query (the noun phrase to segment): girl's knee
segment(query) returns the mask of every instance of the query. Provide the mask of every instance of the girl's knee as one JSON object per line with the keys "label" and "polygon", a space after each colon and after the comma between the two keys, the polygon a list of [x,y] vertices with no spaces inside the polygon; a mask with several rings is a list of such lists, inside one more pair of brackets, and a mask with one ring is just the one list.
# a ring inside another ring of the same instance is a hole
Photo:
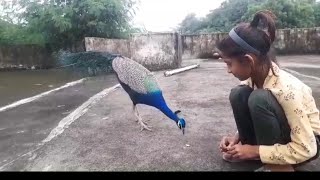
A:
{"label": "girl's knee", "polygon": [[268,103],[268,99],[270,95],[270,91],[261,89],[256,89],[258,90],[255,90],[251,93],[249,97],[248,104],[249,108],[252,109],[256,108],[258,106],[266,106]]}
{"label": "girl's knee", "polygon": [[237,101],[242,101],[248,98],[253,90],[249,86],[243,85],[239,85],[241,86],[238,86],[232,89],[229,96],[229,99],[231,103]]}

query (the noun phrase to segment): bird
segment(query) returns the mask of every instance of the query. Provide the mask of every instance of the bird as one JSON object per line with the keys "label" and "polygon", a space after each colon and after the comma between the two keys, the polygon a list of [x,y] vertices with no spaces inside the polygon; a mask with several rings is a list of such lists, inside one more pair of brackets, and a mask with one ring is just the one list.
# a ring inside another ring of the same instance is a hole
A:
{"label": "bird", "polygon": [[141,131],[145,129],[151,131],[152,131],[151,126],[148,126],[146,122],[142,119],[137,108],[138,103],[139,104],[150,106],[159,110],[170,119],[174,121],[183,134],[185,134],[186,121],[181,115],[181,110],[172,111],[169,107],[163,95],[163,91],[160,86],[158,81],[154,74],[141,64],[134,60],[120,54],[116,54],[107,52],[90,51],[71,53],[60,52],[59,61],[64,67],[70,68],[86,72],[93,76],[102,73],[111,72],[115,73],[118,82],[131,99],[132,103],[132,111],[141,127]]}

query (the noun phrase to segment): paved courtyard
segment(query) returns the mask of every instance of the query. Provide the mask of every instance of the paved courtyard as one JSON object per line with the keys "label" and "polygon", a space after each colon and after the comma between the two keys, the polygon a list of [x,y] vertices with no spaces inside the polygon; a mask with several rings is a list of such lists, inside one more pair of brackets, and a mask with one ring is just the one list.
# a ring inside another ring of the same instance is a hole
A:
{"label": "paved courtyard", "polygon": [[[111,91],[107,90],[117,84],[114,75],[108,75],[103,77],[89,78],[82,83],[53,93],[29,103],[16,107],[0,113],[2,119],[0,133],[0,171],[7,171],[251,171],[258,167],[262,164],[248,162],[231,164],[223,161],[218,148],[218,143],[223,135],[234,133],[236,129],[228,99],[230,89],[240,83],[233,76],[227,73],[225,64],[216,60],[195,60],[183,61],[183,66],[200,63],[200,67],[183,73],[164,78],[163,71],[155,73],[158,78],[166,100],[172,110],[181,110],[187,123],[186,134],[182,134],[173,121],[169,119],[156,109],[141,105],[137,107],[143,119],[148,121],[148,125],[152,126],[152,132],[146,131],[140,132],[140,127],[135,121],[130,100],[127,94],[120,88]],[[279,58],[280,65],[312,88],[318,107],[320,107],[320,56],[287,56]],[[317,160],[301,168],[306,171],[320,171],[320,160]],[[101,90],[105,91],[96,95]]]}

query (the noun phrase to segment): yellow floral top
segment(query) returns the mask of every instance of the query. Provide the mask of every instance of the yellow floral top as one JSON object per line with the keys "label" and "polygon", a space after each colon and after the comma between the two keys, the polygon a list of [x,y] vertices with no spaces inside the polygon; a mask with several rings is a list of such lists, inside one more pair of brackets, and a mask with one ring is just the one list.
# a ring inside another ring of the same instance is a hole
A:
{"label": "yellow floral top", "polygon": [[[320,128],[319,111],[317,108],[313,97],[311,88],[309,87],[292,75],[285,71],[280,69],[274,62],[272,65],[275,75],[270,68],[270,71],[264,83],[263,88],[272,92],[285,112],[289,125],[291,128],[291,142],[287,144],[276,144],[272,146],[260,145],[259,150],[260,158],[263,163],[270,164],[298,164],[307,160],[315,156],[317,152],[317,148],[315,134],[320,136]],[[250,78],[245,81],[242,81],[241,84],[245,84],[252,87],[252,82]]]}

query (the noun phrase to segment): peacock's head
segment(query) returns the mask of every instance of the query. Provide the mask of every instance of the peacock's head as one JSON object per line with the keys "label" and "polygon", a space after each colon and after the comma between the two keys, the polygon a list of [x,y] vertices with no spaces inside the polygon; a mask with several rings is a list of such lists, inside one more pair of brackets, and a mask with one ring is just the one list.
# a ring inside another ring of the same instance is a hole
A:
{"label": "peacock's head", "polygon": [[182,112],[179,110],[178,110],[174,113],[176,114],[178,119],[177,124],[178,127],[180,127],[178,128],[182,130],[183,134],[185,133],[186,122],[185,122],[184,118],[179,117],[178,114]]}

